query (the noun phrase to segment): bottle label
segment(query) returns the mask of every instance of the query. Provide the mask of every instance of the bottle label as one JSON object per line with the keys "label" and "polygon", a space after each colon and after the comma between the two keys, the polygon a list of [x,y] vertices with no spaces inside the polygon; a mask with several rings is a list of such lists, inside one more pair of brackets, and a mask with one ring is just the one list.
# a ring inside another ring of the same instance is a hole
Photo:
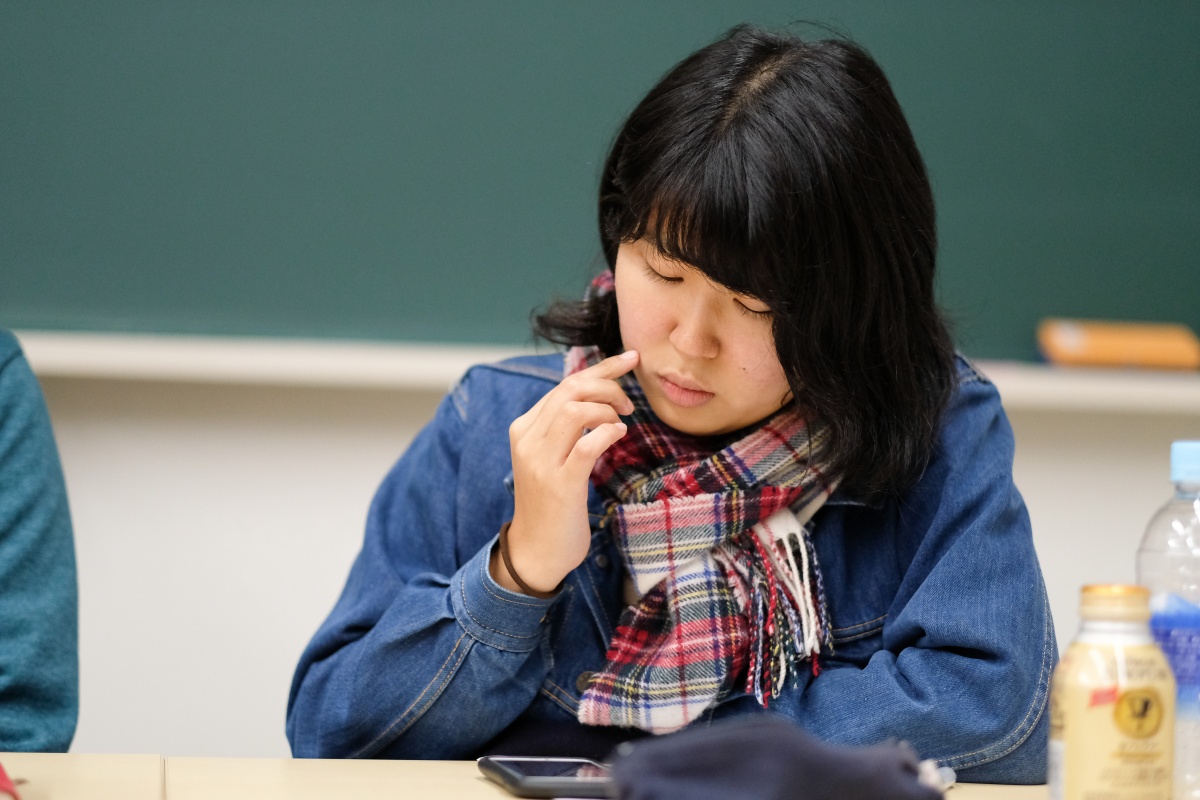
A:
{"label": "bottle label", "polygon": [[[1151,599],[1152,616],[1150,624],[1152,635],[1163,651],[1174,673],[1177,684],[1175,742],[1176,796],[1180,800],[1184,798],[1200,798],[1200,606],[1176,592],[1160,592]],[[1196,580],[1190,579],[1183,583],[1194,584]]]}
{"label": "bottle label", "polygon": [[1153,631],[1155,640],[1163,651],[1172,667],[1178,684],[1194,686],[1200,683],[1200,628],[1183,629],[1179,628],[1160,629],[1156,627]]}
{"label": "bottle label", "polygon": [[1172,759],[1174,724],[1174,686],[1169,668],[1159,649],[1153,645],[1113,646],[1073,643],[1055,672],[1050,707],[1050,736],[1051,796],[1063,800],[1169,800],[1172,795]]}
{"label": "bottle label", "polygon": [[[1151,631],[1171,666],[1179,691],[1179,700],[1192,703],[1200,702],[1196,696],[1200,686],[1200,608],[1174,596],[1171,608],[1174,613],[1155,613],[1151,619]],[[1194,613],[1184,613],[1189,610]],[[1188,607],[1181,609],[1181,605]]]}

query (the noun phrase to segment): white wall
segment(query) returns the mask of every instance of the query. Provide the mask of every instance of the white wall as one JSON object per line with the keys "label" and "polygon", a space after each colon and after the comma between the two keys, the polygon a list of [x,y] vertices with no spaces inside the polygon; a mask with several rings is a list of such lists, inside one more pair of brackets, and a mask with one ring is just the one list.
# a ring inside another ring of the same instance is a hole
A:
{"label": "white wall", "polygon": [[136,752],[200,756],[286,756],[289,752],[283,732],[288,684],[302,648],[335,601],[361,539],[362,524],[376,484],[441,398],[438,394],[328,389],[291,389],[59,379],[42,380],[63,458],[76,535],[81,611],[81,711],[74,752]]}
{"label": "white wall", "polygon": [[[75,523],[81,598],[81,714],[74,752],[138,752],[200,756],[285,756],[284,715],[289,681],[300,651],[333,603],[359,545],[367,504],[381,476],[434,409],[440,394],[428,391],[263,387],[46,377],[43,382],[62,453]],[[1062,645],[1073,634],[1077,589],[1085,582],[1133,580],[1133,555],[1144,523],[1168,493],[1168,445],[1173,438],[1200,437],[1200,407],[1193,413],[1011,412],[1017,439],[1016,478],[1029,503]]]}
{"label": "white wall", "polygon": [[1077,607],[1079,587],[1089,583],[1134,583],[1136,551],[1145,527],[1153,513],[1174,491],[1169,479],[1169,444],[1176,439],[1200,439],[1200,406],[1191,414],[1150,414],[1016,410],[1008,412],[1016,438],[1014,476],[1030,510],[1036,544],[1046,577],[1060,648],[1065,648],[1078,625]]}

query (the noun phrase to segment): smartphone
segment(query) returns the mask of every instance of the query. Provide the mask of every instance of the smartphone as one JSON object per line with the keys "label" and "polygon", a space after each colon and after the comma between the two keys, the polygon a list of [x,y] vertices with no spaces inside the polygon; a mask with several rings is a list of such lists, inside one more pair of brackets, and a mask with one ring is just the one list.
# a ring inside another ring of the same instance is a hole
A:
{"label": "smartphone", "polygon": [[486,756],[476,760],[481,772],[516,796],[536,798],[568,797],[575,798],[598,798],[611,797],[615,792],[607,766],[594,760],[579,758],[504,756]]}

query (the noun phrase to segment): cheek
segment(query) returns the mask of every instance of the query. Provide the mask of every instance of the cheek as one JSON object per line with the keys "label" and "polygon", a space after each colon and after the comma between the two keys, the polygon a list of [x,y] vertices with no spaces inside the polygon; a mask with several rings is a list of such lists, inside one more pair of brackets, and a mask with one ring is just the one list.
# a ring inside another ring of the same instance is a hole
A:
{"label": "cheek", "polygon": [[619,283],[616,293],[620,331],[625,348],[642,347],[655,337],[657,327],[662,327],[660,314],[656,314],[654,302],[643,293],[630,290],[622,291]]}
{"label": "cheek", "polygon": [[773,343],[769,338],[764,342],[756,339],[749,342],[740,359],[740,376],[748,390],[747,394],[748,398],[766,405],[776,404],[791,391],[785,373],[775,353]]}
{"label": "cheek", "polygon": [[617,309],[620,332],[623,346],[628,349],[636,347],[639,338],[635,329],[634,321],[638,318],[637,311],[633,304],[622,292],[618,285],[616,295]]}

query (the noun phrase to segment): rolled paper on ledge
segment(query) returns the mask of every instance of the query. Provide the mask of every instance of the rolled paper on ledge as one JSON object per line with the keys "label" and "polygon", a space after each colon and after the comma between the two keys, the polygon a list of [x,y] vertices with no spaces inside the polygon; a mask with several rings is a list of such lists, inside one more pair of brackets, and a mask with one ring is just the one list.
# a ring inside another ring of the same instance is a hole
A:
{"label": "rolled paper on ledge", "polygon": [[1038,325],[1037,336],[1039,348],[1048,362],[1059,365],[1105,367],[1128,367],[1185,370],[1200,370],[1200,340],[1187,326],[1179,324],[1118,322],[1063,319],[1045,319]]}

